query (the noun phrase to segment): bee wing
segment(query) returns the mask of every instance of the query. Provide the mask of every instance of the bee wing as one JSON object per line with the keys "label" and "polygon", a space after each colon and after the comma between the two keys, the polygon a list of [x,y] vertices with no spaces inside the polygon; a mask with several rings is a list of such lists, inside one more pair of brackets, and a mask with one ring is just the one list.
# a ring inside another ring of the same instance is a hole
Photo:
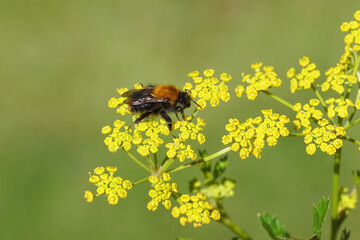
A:
{"label": "bee wing", "polygon": [[[161,99],[157,98],[150,94],[147,94],[141,97],[142,98],[131,99],[131,104],[134,105],[141,105],[147,103],[163,103],[170,102],[166,99]],[[125,101],[129,99],[129,98],[125,100]]]}
{"label": "bee wing", "polygon": [[130,97],[136,92],[141,90],[143,89],[133,89],[128,91],[127,91],[122,94],[121,96],[124,97]]}
{"label": "bee wing", "polygon": [[168,102],[168,100],[166,99],[160,99],[155,97],[151,94],[153,90],[153,87],[145,87],[147,88],[140,89],[136,89],[130,90],[122,94],[122,97],[127,97],[124,102],[125,104],[134,105],[141,105],[145,103],[153,103]]}

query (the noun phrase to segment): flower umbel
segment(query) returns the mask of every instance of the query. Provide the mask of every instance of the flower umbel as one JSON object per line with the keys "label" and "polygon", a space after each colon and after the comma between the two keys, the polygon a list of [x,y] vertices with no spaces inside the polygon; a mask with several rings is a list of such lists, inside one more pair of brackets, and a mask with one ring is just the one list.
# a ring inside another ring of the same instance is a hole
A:
{"label": "flower umbel", "polygon": [[239,151],[240,159],[246,159],[252,153],[256,158],[260,158],[262,150],[266,143],[270,146],[275,146],[279,137],[282,136],[284,137],[289,135],[289,130],[284,125],[290,121],[285,115],[280,115],[272,112],[272,110],[261,110],[264,116],[264,120],[262,117],[251,118],[247,119],[244,123],[240,123],[237,119],[229,119],[229,124],[226,125],[225,128],[230,134],[223,136],[222,141],[225,145],[232,143],[232,150],[236,152]]}
{"label": "flower umbel", "polygon": [[127,194],[127,190],[132,189],[133,185],[130,180],[124,180],[120,177],[114,177],[114,173],[118,171],[116,167],[106,167],[106,171],[109,173],[105,173],[105,167],[97,167],[93,172],[88,174],[90,174],[89,182],[93,183],[97,187],[96,194],[89,191],[85,191],[85,198],[88,202],[92,202],[94,198],[101,195],[106,194],[109,204],[114,205],[118,203],[119,198],[126,198]]}
{"label": "flower umbel", "polygon": [[221,216],[219,210],[213,210],[213,205],[206,200],[206,196],[200,193],[195,194],[197,195],[191,195],[185,194],[181,195],[178,199],[180,206],[176,206],[172,209],[172,213],[171,213],[174,218],[179,218],[180,224],[184,226],[188,223],[192,223],[194,227],[199,227],[205,224],[210,224],[211,219],[216,220],[220,220]]}
{"label": "flower umbel", "polygon": [[288,78],[291,78],[291,84],[290,88],[292,93],[293,93],[297,90],[302,89],[309,89],[316,79],[320,77],[320,71],[316,70],[316,66],[314,63],[310,63],[310,62],[309,58],[305,56],[299,60],[299,64],[303,67],[300,72],[296,74],[295,69],[296,68],[292,68],[288,70],[287,75]]}
{"label": "flower umbel", "polygon": [[229,94],[227,85],[224,83],[232,80],[231,76],[226,73],[222,73],[220,76],[220,80],[214,76],[214,69],[208,69],[203,72],[204,77],[200,76],[198,71],[193,71],[187,75],[192,78],[195,84],[195,88],[190,82],[186,83],[183,89],[185,91],[189,91],[192,98],[198,97],[200,99],[196,102],[204,109],[209,101],[212,107],[217,107],[221,101],[228,102],[230,98],[230,94]]}
{"label": "flower umbel", "polygon": [[[323,113],[315,107],[320,103],[317,99],[312,99],[309,103],[302,106],[298,103],[294,105],[294,111],[298,112],[296,116],[297,120],[294,120],[293,122],[295,130],[299,130],[302,126],[304,128],[302,132],[305,136],[303,141],[307,144],[306,151],[308,154],[313,155],[316,151],[318,147],[324,152],[330,155],[335,154],[336,150],[342,147],[343,143],[341,137],[345,135],[346,133],[343,127],[339,126],[335,126],[329,122],[326,118],[323,118]],[[311,125],[312,120],[318,125],[314,129]],[[330,111],[329,109],[328,115]]]}
{"label": "flower umbel", "polygon": [[161,202],[166,209],[170,209],[171,207],[171,201],[168,199],[171,197],[172,193],[176,193],[178,192],[178,188],[176,183],[168,183],[171,179],[170,175],[167,173],[163,173],[161,177],[158,177],[153,175],[149,177],[149,182],[152,184],[153,188],[149,191],[148,195],[152,198],[152,200],[148,202],[147,207],[148,210],[155,211],[157,208],[160,202]]}
{"label": "flower umbel", "polygon": [[[274,67],[270,66],[266,66],[262,67],[262,62],[256,63],[251,65],[251,68],[255,71],[255,75],[247,74],[248,75],[243,74],[242,82],[249,84],[247,85],[245,92],[249,100],[254,100],[258,95],[258,91],[265,91],[271,88],[280,86],[282,82],[281,80],[274,71]],[[235,90],[237,97],[241,97],[244,91],[244,85],[239,85]]]}

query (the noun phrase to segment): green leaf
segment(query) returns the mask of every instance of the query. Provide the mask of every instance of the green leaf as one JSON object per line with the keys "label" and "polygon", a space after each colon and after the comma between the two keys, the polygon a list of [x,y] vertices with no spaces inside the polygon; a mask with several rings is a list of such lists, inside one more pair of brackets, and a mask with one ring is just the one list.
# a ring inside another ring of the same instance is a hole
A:
{"label": "green leaf", "polygon": [[291,236],[287,233],[285,226],[280,222],[280,221],[277,216],[271,216],[267,213],[261,213],[263,214],[258,214],[259,219],[262,225],[262,226],[271,238],[275,240],[278,240],[279,238],[286,239]]}
{"label": "green leaf", "polygon": [[322,198],[318,204],[313,206],[313,222],[314,220],[313,227],[313,233],[316,234],[317,234],[317,236],[320,240],[320,235],[322,226],[325,220],[327,212],[329,207],[330,199],[328,198],[322,197]]}
{"label": "green leaf", "polygon": [[350,238],[350,231],[347,231],[345,227],[342,231],[340,238],[340,240],[349,240]]}
{"label": "green leaf", "polygon": [[[210,161],[206,161],[208,162],[204,162],[200,164],[198,164],[198,165],[201,170],[202,172],[203,170],[204,174],[211,171],[211,165]],[[199,151],[199,155],[202,160],[207,156],[208,156],[206,150],[201,151],[200,149]]]}
{"label": "green leaf", "polygon": [[216,161],[215,167],[213,171],[214,181],[225,172],[228,162],[227,160],[228,158],[228,156],[227,155],[223,157],[217,162]]}

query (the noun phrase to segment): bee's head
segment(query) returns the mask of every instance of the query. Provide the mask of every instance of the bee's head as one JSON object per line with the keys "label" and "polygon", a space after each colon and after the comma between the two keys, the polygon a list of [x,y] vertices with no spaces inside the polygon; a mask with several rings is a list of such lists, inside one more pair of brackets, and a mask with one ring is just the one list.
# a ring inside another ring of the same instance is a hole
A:
{"label": "bee's head", "polygon": [[178,100],[180,105],[183,109],[188,108],[190,107],[191,103],[191,99],[188,93],[186,92],[180,92],[179,95],[179,100]]}

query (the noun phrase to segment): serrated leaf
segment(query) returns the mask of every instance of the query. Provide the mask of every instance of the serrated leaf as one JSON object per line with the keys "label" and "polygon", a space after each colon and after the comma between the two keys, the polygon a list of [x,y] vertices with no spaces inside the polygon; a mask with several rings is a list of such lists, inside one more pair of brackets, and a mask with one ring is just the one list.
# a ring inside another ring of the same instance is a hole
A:
{"label": "serrated leaf", "polygon": [[263,214],[258,214],[258,216],[262,226],[268,234],[273,240],[279,240],[279,237],[285,239],[289,237],[290,237],[286,230],[285,226],[284,226],[278,218],[277,216],[271,216],[267,213],[261,213]]}
{"label": "serrated leaf", "polygon": [[322,197],[322,198],[318,204],[313,206],[313,221],[314,221],[313,225],[313,229],[312,229],[314,234],[317,234],[317,237],[320,238],[321,229],[326,217],[327,212],[329,207],[330,199],[328,198]]}
{"label": "serrated leaf", "polygon": [[340,240],[349,240],[350,238],[350,231],[347,231],[345,227],[342,231],[340,238]]}
{"label": "serrated leaf", "polygon": [[217,162],[216,162],[213,172],[214,180],[215,180],[225,172],[228,162],[227,160],[228,158],[228,156],[226,155]]}

